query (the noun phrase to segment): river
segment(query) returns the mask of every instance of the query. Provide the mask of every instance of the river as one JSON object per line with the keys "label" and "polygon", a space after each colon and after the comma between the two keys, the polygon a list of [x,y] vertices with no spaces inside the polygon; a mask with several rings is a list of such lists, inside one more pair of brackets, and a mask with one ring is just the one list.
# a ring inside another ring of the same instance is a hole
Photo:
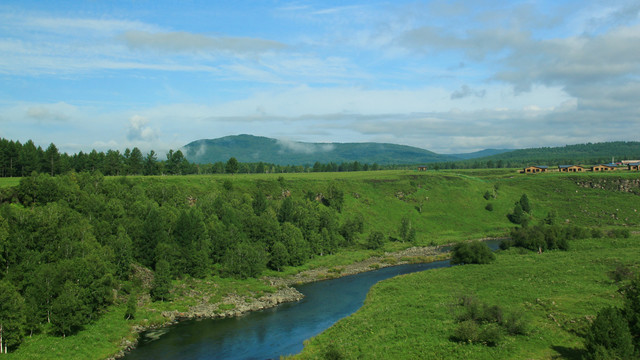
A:
{"label": "river", "polygon": [[[195,320],[182,322],[163,329],[150,331],[142,334],[137,348],[125,356],[125,360],[176,359],[276,359],[283,355],[296,354],[302,350],[304,341],[320,333],[341,319],[357,311],[362,305],[370,288],[379,281],[400,275],[450,266],[448,261],[438,261],[433,263],[400,265],[340,278],[307,284],[297,287],[305,296],[303,300],[293,303],[282,304],[274,308],[250,313],[236,318]],[[499,242],[489,242],[490,247],[497,248]]]}

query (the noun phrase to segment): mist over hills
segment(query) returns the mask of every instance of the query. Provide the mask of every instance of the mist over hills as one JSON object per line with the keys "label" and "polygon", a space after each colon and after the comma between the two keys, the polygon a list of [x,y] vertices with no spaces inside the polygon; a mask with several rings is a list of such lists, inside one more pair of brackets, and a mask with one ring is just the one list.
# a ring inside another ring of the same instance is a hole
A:
{"label": "mist over hills", "polygon": [[186,158],[195,163],[205,163],[226,162],[230,157],[234,157],[241,162],[263,162],[284,165],[300,165],[331,162],[338,163],[358,161],[362,163],[386,165],[391,164],[416,164],[462,160],[497,154],[511,150],[500,150],[494,149],[465,154],[439,154],[420,148],[395,144],[370,142],[362,143],[313,143],[281,140],[244,134],[213,139],[203,139],[191,142],[183,148]]}

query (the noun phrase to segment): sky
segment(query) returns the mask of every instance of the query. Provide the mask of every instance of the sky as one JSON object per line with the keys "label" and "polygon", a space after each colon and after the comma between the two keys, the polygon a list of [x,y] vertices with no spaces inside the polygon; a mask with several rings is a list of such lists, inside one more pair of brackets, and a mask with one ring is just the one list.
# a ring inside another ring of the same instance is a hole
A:
{"label": "sky", "polygon": [[637,141],[640,130],[640,1],[628,1],[360,1],[235,1],[89,0],[55,1],[5,0],[0,3],[0,137],[25,142],[30,139],[44,148],[53,142],[60,151],[70,153],[139,147],[142,151],[177,149],[192,141],[241,134],[272,137],[285,141],[326,142],[384,142],[414,146],[441,153],[463,153],[489,148],[526,148],[608,141]]}

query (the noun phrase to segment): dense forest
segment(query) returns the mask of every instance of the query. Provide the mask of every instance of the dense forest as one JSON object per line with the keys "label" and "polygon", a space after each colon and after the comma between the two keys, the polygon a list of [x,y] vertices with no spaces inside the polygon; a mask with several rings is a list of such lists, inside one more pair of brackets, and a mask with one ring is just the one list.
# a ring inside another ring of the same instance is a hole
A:
{"label": "dense forest", "polygon": [[309,189],[307,196],[294,198],[288,193],[283,179],[259,182],[253,195],[235,187],[231,180],[220,181],[219,188],[198,193],[153,178],[135,182],[125,177],[107,180],[99,173],[82,172],[51,177],[47,172],[23,178],[18,187],[1,189],[0,196],[0,283],[1,292],[0,318],[5,319],[1,330],[2,342],[11,350],[19,346],[23,336],[41,332],[67,336],[93,320],[122,293],[121,284],[127,280],[134,264],[155,270],[155,279],[150,293],[154,300],[166,300],[169,296],[171,279],[178,277],[202,278],[214,274],[229,277],[254,277],[268,267],[277,271],[287,265],[300,265],[312,257],[332,253],[341,247],[350,246],[358,233],[362,232],[363,221],[360,215],[339,216],[344,198],[343,191],[333,183],[322,189]]}

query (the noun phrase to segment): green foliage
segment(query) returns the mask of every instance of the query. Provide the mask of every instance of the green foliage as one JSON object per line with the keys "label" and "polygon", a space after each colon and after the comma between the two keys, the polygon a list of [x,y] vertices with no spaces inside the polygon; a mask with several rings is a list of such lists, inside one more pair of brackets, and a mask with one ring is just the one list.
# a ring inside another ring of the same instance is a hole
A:
{"label": "green foliage", "polygon": [[135,319],[137,307],[137,299],[136,295],[132,293],[129,296],[126,304],[126,308],[125,312],[124,317],[126,320],[130,320]]}
{"label": "green foliage", "polygon": [[290,259],[288,251],[286,246],[282,242],[278,241],[273,244],[270,251],[271,255],[268,263],[268,267],[274,270],[279,271],[285,266],[290,264]]}
{"label": "green foliage", "polygon": [[81,290],[78,285],[68,280],[64,285],[59,296],[53,302],[51,309],[51,323],[55,332],[64,337],[75,332],[85,323],[85,319],[88,315],[86,307],[82,300],[81,294]]}
{"label": "green foliage", "polygon": [[521,206],[523,211],[530,214],[531,212],[531,206],[527,195],[525,194],[523,194],[520,199],[519,202],[519,203]]}
{"label": "green foliage", "polygon": [[230,248],[225,259],[225,270],[230,275],[239,278],[257,277],[265,268],[267,263],[267,258],[263,248],[258,244],[252,244],[247,241],[243,241],[235,245]]}
{"label": "green foliage", "polygon": [[171,291],[172,287],[171,280],[171,271],[169,262],[165,260],[159,260],[156,264],[156,269],[150,293],[151,296],[154,301],[167,301],[171,299]]}
{"label": "green foliage", "polygon": [[588,332],[585,339],[586,359],[629,359],[633,358],[634,352],[631,335],[627,322],[621,313],[619,309],[612,307],[606,307],[599,312]]}
{"label": "green foliage", "polygon": [[12,284],[4,280],[0,280],[0,338],[2,341],[0,348],[0,356],[5,346],[8,350],[13,350],[19,346],[23,339],[23,334],[26,323],[25,312],[24,314],[25,307],[24,300]]}
{"label": "green foliage", "polygon": [[493,211],[494,209],[494,207],[492,203],[488,203],[485,207],[486,210],[489,211]]}
{"label": "green foliage", "polygon": [[461,242],[454,245],[452,252],[451,264],[487,264],[495,260],[495,256],[489,247],[484,242],[478,241],[473,241],[471,242]]}
{"label": "green foliage", "polygon": [[489,199],[493,198],[493,194],[489,191],[486,191],[483,196],[485,200],[491,200]]}
{"label": "green foliage", "polygon": [[640,274],[636,274],[634,279],[628,285],[623,288],[624,294],[624,301],[622,313],[626,320],[629,328],[636,351],[636,352],[640,352]]}
{"label": "green foliage", "polygon": [[232,157],[228,159],[228,160],[225,167],[225,172],[229,174],[234,174],[238,172],[238,170],[239,166],[238,161],[235,157]]}
{"label": "green foliage", "polygon": [[370,233],[369,237],[368,237],[366,245],[368,250],[369,249],[376,250],[381,248],[384,244],[384,237],[383,233],[379,231],[375,231],[375,232]]}
{"label": "green foliage", "polygon": [[513,212],[507,215],[507,217],[512,223],[527,226],[528,222],[529,222],[529,218],[525,212],[524,211],[521,204],[517,202],[514,207]]}

